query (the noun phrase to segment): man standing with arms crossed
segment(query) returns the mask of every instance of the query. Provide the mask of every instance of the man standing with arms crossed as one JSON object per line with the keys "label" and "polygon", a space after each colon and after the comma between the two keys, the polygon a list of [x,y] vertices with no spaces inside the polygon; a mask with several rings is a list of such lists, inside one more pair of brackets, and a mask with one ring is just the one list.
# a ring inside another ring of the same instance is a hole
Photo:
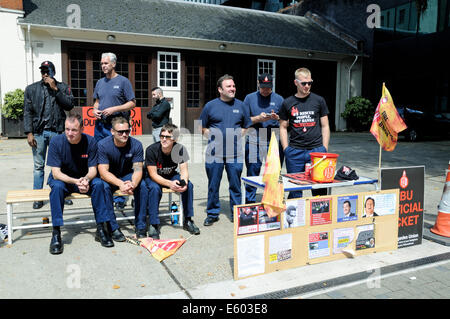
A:
{"label": "man standing with arms crossed", "polygon": [[[93,96],[95,100],[93,112],[96,119],[94,132],[94,136],[97,142],[106,137],[111,136],[111,122],[113,118],[120,116],[125,117],[129,122],[130,118],[130,110],[136,106],[135,101],[135,95],[133,91],[132,86],[129,80],[115,71],[117,60],[115,53],[103,53],[101,57],[101,67],[105,77],[101,78],[96,84]],[[125,198],[119,196],[114,198],[114,202],[117,207],[123,209],[125,206]]]}
{"label": "man standing with arms crossed", "polygon": [[51,172],[48,179],[48,184],[51,188],[50,197],[50,202],[53,228],[52,237],[49,250],[51,254],[59,254],[63,252],[63,243],[61,237],[60,227],[64,225],[63,220],[64,198],[71,193],[78,193],[90,195],[97,225],[96,240],[101,241],[103,246],[108,247],[114,246],[109,236],[104,223],[114,214],[113,210],[107,208],[105,201],[105,194],[103,184],[100,178],[97,178],[97,144],[94,138],[83,133],[83,121],[80,115],[70,115],[65,122],[65,134],[61,134],[52,138],[49,147],[47,165],[51,167]]}
{"label": "man standing with arms crossed", "polygon": [[152,107],[151,111],[147,115],[148,119],[152,120],[152,129],[153,127],[152,133],[153,139],[155,143],[161,141],[159,136],[162,128],[165,124],[169,123],[170,105],[166,98],[163,96],[163,92],[161,88],[156,87],[152,89],[152,98],[156,99],[156,104]]}
{"label": "man standing with arms crossed", "polygon": [[[263,73],[258,78],[258,91],[248,94],[244,100],[244,104],[253,124],[247,132],[245,148],[245,161],[247,172],[247,176],[259,176],[262,164],[262,160],[266,157],[271,137],[273,130],[279,137],[279,118],[278,113],[283,101],[283,97],[272,91],[273,85],[273,76],[267,73]],[[246,204],[251,203],[255,203],[256,197],[256,188],[249,185],[245,185],[246,191]],[[282,148],[279,145],[279,155],[281,164],[283,163],[284,155]]]}
{"label": "man standing with arms crossed", "polygon": [[[329,112],[324,98],[310,91],[313,81],[311,77],[311,72],[306,68],[300,68],[295,71],[295,78],[294,83],[298,89],[296,94],[285,99],[279,113],[280,119],[280,139],[285,157],[287,173],[294,173],[303,172],[305,168],[305,164],[311,162],[310,155],[311,152],[327,152],[330,138],[330,131],[328,117]],[[312,190],[312,196],[322,195],[326,195],[327,189]],[[302,191],[290,192],[288,198],[295,198],[302,197]]]}
{"label": "man standing with arms crossed", "polygon": [[217,86],[220,97],[208,102],[203,109],[200,118],[202,125],[202,134],[208,138],[208,146],[206,152],[205,167],[208,179],[208,186],[207,217],[204,222],[204,226],[209,226],[218,221],[220,210],[219,190],[224,167],[226,171],[229,183],[230,205],[231,214],[229,219],[233,221],[233,213],[234,205],[240,205],[242,196],[241,187],[241,175],[243,167],[242,140],[242,136],[251,124],[251,121],[246,112],[244,104],[239,100],[235,98],[236,89],[233,77],[229,75],[224,75],[217,81]]}
{"label": "man standing with arms crossed", "polygon": [[[143,147],[141,142],[129,136],[131,131],[129,121],[122,117],[117,117],[112,120],[112,127],[111,132],[112,136],[105,138],[98,143],[98,170],[104,182],[107,204],[112,210],[113,193],[118,190],[125,194],[133,195],[135,200],[134,208],[135,218],[136,234],[140,233],[143,228],[145,232],[145,225],[138,223],[142,221],[141,214],[145,216],[147,200],[146,187],[141,182],[143,175]],[[121,242],[126,240],[121,231],[114,215],[109,224],[113,240]]]}
{"label": "man standing with arms crossed", "polygon": [[[27,136],[27,142],[32,147],[34,167],[33,176],[33,189],[43,189],[45,170],[44,172],[46,155],[51,138],[64,131],[64,122],[66,118],[65,111],[70,111],[74,106],[74,98],[68,85],[57,81],[54,77],[56,72],[54,64],[48,60],[41,63],[40,68],[42,79],[26,87],[24,97],[24,131]],[[40,209],[44,204],[41,200],[33,203],[33,209]],[[69,200],[66,204],[73,204]]]}

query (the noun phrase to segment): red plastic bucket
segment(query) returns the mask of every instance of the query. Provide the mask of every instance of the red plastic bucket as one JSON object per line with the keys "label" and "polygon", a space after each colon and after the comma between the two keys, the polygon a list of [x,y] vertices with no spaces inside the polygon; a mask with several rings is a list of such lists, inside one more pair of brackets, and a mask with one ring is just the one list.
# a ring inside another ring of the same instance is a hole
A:
{"label": "red plastic bucket", "polygon": [[334,153],[322,153],[314,152],[310,153],[312,166],[311,175],[312,180],[317,182],[324,183],[328,183],[333,181],[336,169],[337,159],[339,155]]}

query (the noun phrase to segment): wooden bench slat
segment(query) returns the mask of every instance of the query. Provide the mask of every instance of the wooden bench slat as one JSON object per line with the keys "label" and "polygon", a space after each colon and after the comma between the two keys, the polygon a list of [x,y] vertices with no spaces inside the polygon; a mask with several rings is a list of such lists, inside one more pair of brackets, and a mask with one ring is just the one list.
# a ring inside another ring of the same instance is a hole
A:
{"label": "wooden bench slat", "polygon": [[[38,190],[23,190],[9,191],[7,192],[6,201],[7,204],[16,203],[28,202],[41,201],[49,200],[50,189],[40,189]],[[66,197],[68,199],[81,199],[90,198],[90,196],[85,194],[73,193]],[[114,192],[114,196],[129,196],[128,194],[124,194],[119,191]]]}

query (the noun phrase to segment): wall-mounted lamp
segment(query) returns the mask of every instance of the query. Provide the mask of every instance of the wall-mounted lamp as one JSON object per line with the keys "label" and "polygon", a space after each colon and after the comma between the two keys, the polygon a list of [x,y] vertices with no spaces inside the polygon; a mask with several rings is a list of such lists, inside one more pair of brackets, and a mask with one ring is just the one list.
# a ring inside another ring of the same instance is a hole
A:
{"label": "wall-mounted lamp", "polygon": [[226,44],[223,44],[223,43],[219,45],[219,49],[221,50],[225,50],[226,48]]}
{"label": "wall-mounted lamp", "polygon": [[308,52],[307,55],[308,58],[312,58],[314,55],[314,53],[312,52]]}
{"label": "wall-mounted lamp", "polygon": [[116,38],[115,35],[108,35],[106,39],[111,42],[114,42]]}

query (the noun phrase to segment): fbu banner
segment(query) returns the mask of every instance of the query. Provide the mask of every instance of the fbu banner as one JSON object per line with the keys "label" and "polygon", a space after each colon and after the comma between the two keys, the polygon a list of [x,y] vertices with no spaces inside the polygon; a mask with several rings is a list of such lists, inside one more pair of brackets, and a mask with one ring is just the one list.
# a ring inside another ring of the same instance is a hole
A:
{"label": "fbu banner", "polygon": [[[82,115],[83,119],[84,133],[89,135],[94,136],[95,119],[93,112],[93,106],[87,106],[82,108]],[[131,110],[131,116],[132,130],[131,135],[142,135],[142,129],[143,125],[141,117],[141,107],[136,107]]]}
{"label": "fbu banner", "polygon": [[399,188],[399,209],[398,232],[398,248],[421,244],[422,243],[423,225],[424,199],[424,176],[425,166],[418,166],[416,167],[392,168],[385,168],[381,170],[381,188],[382,190]]}

